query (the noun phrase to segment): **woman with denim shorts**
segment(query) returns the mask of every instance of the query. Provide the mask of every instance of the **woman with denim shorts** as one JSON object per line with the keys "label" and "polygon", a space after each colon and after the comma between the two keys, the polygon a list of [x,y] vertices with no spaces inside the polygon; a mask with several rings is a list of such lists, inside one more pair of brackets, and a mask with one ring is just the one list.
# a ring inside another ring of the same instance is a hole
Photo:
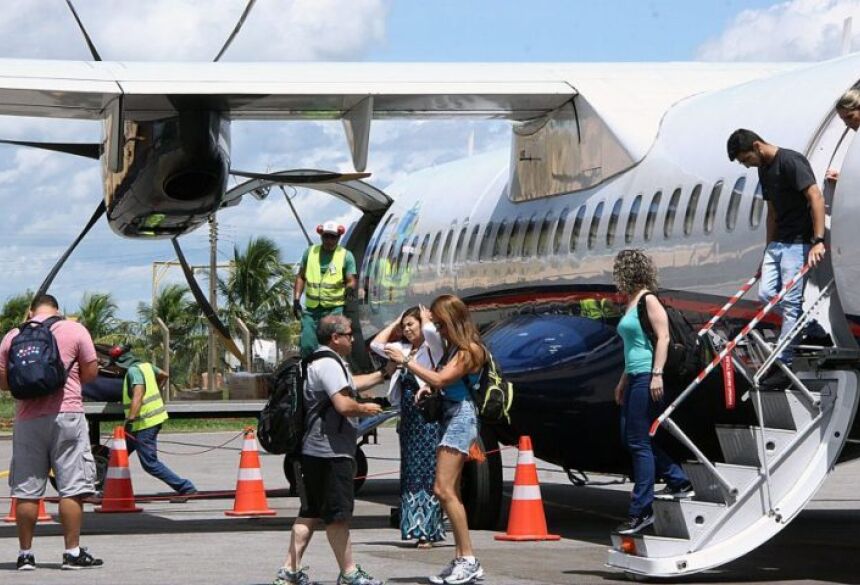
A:
{"label": "woman with denim shorts", "polygon": [[656,269],[651,258],[640,249],[626,249],[617,254],[614,264],[614,276],[619,292],[627,297],[626,310],[616,328],[624,343],[625,369],[615,389],[615,400],[621,407],[621,423],[622,441],[632,456],[634,485],[629,508],[629,519],[615,530],[622,534],[636,533],[653,523],[652,503],[654,499],[655,477],[662,477],[668,485],[661,493],[660,497],[684,497],[692,495],[692,486],[681,468],[658,445],[653,443],[649,434],[650,424],[663,408],[664,393],[663,382],[663,367],[666,361],[670,336],[667,312],[653,293],[645,298],[645,308],[657,341],[654,347],[641,326],[638,306],[641,296],[657,290]]}
{"label": "woman with denim shorts", "polygon": [[416,393],[416,403],[427,392],[441,392],[443,400],[442,436],[437,449],[434,491],[452,525],[455,543],[455,558],[438,574],[429,578],[433,584],[458,585],[471,582],[483,576],[483,569],[474,555],[465,510],[457,487],[470,449],[478,436],[478,423],[475,405],[463,379],[467,377],[470,384],[474,384],[488,359],[482,340],[467,308],[461,299],[452,295],[441,295],[431,305],[432,318],[445,345],[445,358],[437,371],[423,366],[396,348],[386,348],[388,357],[428,384]]}

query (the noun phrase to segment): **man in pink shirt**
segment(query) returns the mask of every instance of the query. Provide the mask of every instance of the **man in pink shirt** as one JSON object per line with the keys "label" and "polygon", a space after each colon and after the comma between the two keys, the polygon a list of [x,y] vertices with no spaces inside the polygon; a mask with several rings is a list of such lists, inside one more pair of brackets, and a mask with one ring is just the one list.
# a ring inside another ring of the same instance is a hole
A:
{"label": "man in pink shirt", "polygon": [[[57,343],[62,362],[68,373],[64,387],[48,396],[24,400],[17,400],[13,434],[13,449],[9,480],[12,497],[16,498],[17,528],[20,548],[17,567],[20,571],[36,569],[35,559],[31,549],[38,514],[39,500],[43,497],[50,470],[54,469],[60,498],[59,509],[65,542],[62,569],[98,568],[104,561],[95,558],[79,545],[79,541],[83,512],[82,499],[95,491],[95,466],[89,443],[88,425],[84,415],[81,384],[94,380],[98,372],[97,355],[90,335],[83,325],[62,318],[49,327]],[[47,294],[36,297],[30,307],[30,320],[41,322],[60,315],[56,298]],[[16,328],[5,335],[0,346],[0,389],[9,390],[8,370],[10,346],[20,329]]]}

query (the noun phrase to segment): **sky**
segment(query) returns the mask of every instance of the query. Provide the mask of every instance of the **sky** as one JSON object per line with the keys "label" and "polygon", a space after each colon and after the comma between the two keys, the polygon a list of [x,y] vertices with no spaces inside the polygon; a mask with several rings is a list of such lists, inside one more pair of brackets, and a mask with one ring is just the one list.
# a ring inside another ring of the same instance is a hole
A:
{"label": "sky", "polygon": [[[601,0],[433,0],[259,0],[222,61],[443,61],[447,62],[708,61],[816,61],[839,55],[844,18],[854,17],[853,49],[860,50],[860,0],[793,0],[782,2],[759,0]],[[98,163],[22,147],[0,146],[0,301],[29,288],[34,290],[95,208],[102,196]],[[134,3],[119,0],[75,0],[76,8],[103,60],[206,61],[214,58],[245,6],[245,0],[152,0]],[[66,310],[73,313],[85,292],[110,292],[119,304],[121,317],[134,319],[139,302],[151,300],[152,262],[174,259],[169,241],[148,242],[122,239],[101,222],[70,259],[51,289]],[[503,122],[459,121],[405,122],[386,121],[373,123],[368,169],[372,183],[383,189],[394,180],[426,167],[466,156],[471,134],[476,152],[507,147],[510,127]],[[255,171],[312,168],[348,171],[353,169],[340,123],[238,122],[233,124],[233,167]],[[6,5],[0,25],[0,58],[89,59],[89,52],[70,14],[61,0],[30,0]],[[262,202],[250,200],[220,213],[219,260],[225,262],[252,237],[267,236],[279,243],[286,261],[297,261],[306,243],[281,196]],[[98,141],[102,130],[97,123],[0,116],[0,138],[54,141]],[[294,201],[307,226],[331,219],[346,223],[357,217],[346,205],[309,191],[299,191]],[[208,262],[208,235],[203,228],[181,239],[192,264]],[[176,270],[162,282],[181,281]]]}

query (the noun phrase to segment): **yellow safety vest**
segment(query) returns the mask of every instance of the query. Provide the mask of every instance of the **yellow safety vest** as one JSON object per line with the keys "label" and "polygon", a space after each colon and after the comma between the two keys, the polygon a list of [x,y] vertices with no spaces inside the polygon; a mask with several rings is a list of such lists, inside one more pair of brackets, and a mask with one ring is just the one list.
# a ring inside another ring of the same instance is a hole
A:
{"label": "yellow safety vest", "polygon": [[341,246],[336,247],[326,273],[322,274],[320,258],[322,248],[319,244],[310,248],[305,269],[305,306],[309,309],[322,308],[326,309],[340,307],[345,304],[345,284],[343,274],[347,250]]}
{"label": "yellow safety vest", "polygon": [[[160,393],[154,369],[151,364],[142,362],[136,365],[144,375],[145,385],[145,391],[141,408],[138,415],[138,419],[132,423],[131,430],[135,432],[153,427],[164,422],[169,418]],[[128,376],[126,376],[123,383],[123,402],[125,417],[128,418],[131,404],[128,385]]]}

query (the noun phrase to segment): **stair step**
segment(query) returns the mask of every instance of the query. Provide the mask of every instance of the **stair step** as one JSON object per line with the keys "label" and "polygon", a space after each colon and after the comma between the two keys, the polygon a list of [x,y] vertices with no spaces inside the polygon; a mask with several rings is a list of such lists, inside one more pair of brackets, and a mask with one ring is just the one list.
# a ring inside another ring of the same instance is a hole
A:
{"label": "stair step", "polygon": [[[780,391],[761,391],[762,415],[765,427],[795,431],[804,428],[818,413],[801,392],[796,390],[788,390]],[[803,380],[814,396],[819,397],[819,393],[812,390],[815,385],[813,380]],[[757,409],[756,399],[752,399],[753,403]]]}
{"label": "stair step", "polygon": [[671,557],[687,553],[690,547],[690,542],[688,539],[662,536],[651,534],[646,534],[620,535],[616,533],[611,533],[611,539],[613,548],[623,552],[622,543],[624,539],[632,539],[635,546],[635,551],[633,552],[636,556],[654,558],[667,557]]}
{"label": "stair step", "polygon": [[[717,436],[726,462],[731,464],[760,467],[761,436],[757,427],[737,425],[716,425]],[[795,431],[782,429],[764,428],[764,443],[766,456],[769,460],[782,451],[783,447],[789,443],[795,435]]]}
{"label": "stair step", "polygon": [[[696,494],[693,500],[703,502],[728,503],[718,481],[706,467],[697,461],[682,463],[684,470],[694,487]],[[757,479],[760,473],[758,467],[721,463],[713,463],[719,473],[740,493],[751,483]]]}
{"label": "stair step", "polygon": [[711,527],[727,510],[726,504],[692,500],[692,499],[671,500],[655,499],[653,505],[655,520],[654,526],[656,534],[660,536],[689,539],[694,538],[704,530]]}

